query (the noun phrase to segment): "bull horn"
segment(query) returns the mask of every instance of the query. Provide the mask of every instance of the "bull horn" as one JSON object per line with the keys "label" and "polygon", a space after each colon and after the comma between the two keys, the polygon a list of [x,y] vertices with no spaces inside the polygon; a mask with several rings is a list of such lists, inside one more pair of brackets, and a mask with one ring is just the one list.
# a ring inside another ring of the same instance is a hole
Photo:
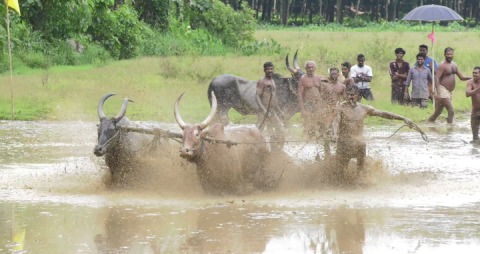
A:
{"label": "bull horn", "polygon": [[297,72],[295,69],[290,66],[289,61],[289,55],[287,52],[287,55],[285,59],[287,69],[289,70],[291,74],[293,74]]}
{"label": "bull horn", "polygon": [[103,106],[106,100],[110,97],[116,95],[113,93],[109,93],[111,94],[107,94],[101,98],[98,104],[97,109],[98,115],[100,119],[106,118],[103,108]]}
{"label": "bull horn", "polygon": [[300,70],[301,69],[298,64],[297,61],[297,59],[298,49],[297,49],[294,55],[293,64],[293,65],[296,70]]}
{"label": "bull horn", "polygon": [[125,98],[122,104],[122,107],[120,111],[117,115],[117,116],[114,117],[115,120],[118,121],[122,118],[123,118],[126,112],[128,103],[130,100],[127,98]]}
{"label": "bull horn", "polygon": [[203,129],[205,128],[211,123],[215,116],[217,109],[217,102],[216,97],[213,91],[211,92],[212,96],[212,105],[211,110],[209,114],[205,120],[199,125],[201,129]]}
{"label": "bull horn", "polygon": [[182,130],[187,126],[183,120],[182,119],[178,111],[179,103],[185,92],[178,97],[178,98],[175,103],[174,110],[174,115],[177,123]]}

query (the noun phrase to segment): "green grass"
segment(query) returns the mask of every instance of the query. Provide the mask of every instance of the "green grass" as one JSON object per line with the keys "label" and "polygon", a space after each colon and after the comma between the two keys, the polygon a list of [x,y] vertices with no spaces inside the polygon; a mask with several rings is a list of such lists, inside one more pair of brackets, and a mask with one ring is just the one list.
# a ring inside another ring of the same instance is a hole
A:
{"label": "green grass", "polygon": [[[308,60],[315,60],[319,66],[316,73],[326,75],[327,67],[338,66],[345,61],[355,64],[357,54],[362,53],[366,55],[366,64],[372,66],[374,74],[372,89],[377,100],[368,103],[379,109],[393,112],[410,118],[417,122],[425,120],[433,111],[431,104],[427,110],[390,104],[390,84],[388,72],[388,63],[395,58],[394,49],[400,46],[406,50],[405,60],[413,64],[420,43],[430,45],[426,32],[325,32],[303,28],[278,30],[258,30],[255,35],[257,40],[275,41],[281,44],[285,51],[277,54],[246,56],[229,55],[222,56],[150,57],[109,63],[100,67],[93,66],[53,67],[47,70],[19,71],[15,70],[13,78],[13,88],[15,99],[16,120],[48,119],[53,120],[97,120],[96,106],[100,97],[112,91],[118,95],[106,101],[105,110],[108,116],[118,113],[123,97],[128,97],[136,102],[129,105],[127,113],[130,119],[174,122],[173,107],[175,100],[182,92],[186,92],[181,104],[180,112],[186,122],[202,121],[210,109],[206,93],[209,82],[217,75],[228,73],[256,80],[263,76],[262,64],[266,61],[273,61],[277,72],[287,75],[284,60],[287,53],[292,57],[295,50],[299,49],[299,65]],[[455,49],[455,60],[463,74],[470,75],[474,66],[479,65],[476,56],[480,55],[480,48],[475,46],[480,38],[480,32],[444,32],[438,31],[434,54],[438,60],[443,59],[443,49],[449,45]],[[0,79],[0,119],[10,119],[10,73],[5,73]],[[457,80],[457,87],[454,93],[454,105],[458,117],[462,117],[462,112],[469,112],[472,103],[464,96],[465,82]],[[239,123],[253,123],[255,118],[242,116],[232,110],[229,115],[233,121]],[[371,118],[369,124],[383,123],[387,121]],[[301,118],[297,115],[293,120],[299,122]]]}

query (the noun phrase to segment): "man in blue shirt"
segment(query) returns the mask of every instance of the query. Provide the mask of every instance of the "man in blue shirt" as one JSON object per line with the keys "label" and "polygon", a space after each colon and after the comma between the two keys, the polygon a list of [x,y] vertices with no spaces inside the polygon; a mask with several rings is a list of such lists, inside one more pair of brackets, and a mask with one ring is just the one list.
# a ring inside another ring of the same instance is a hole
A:
{"label": "man in blue shirt", "polygon": [[[432,72],[433,66],[435,67],[435,72],[438,68],[438,65],[436,61],[432,58],[428,56],[428,46],[424,44],[423,44],[419,46],[419,53],[421,53],[425,55],[426,57],[425,56],[424,66],[429,68]],[[433,87],[431,82],[430,81],[428,87],[430,95],[428,99],[433,100]],[[417,62],[415,65],[416,68],[417,64]],[[432,75],[433,77],[433,73],[431,73]]]}

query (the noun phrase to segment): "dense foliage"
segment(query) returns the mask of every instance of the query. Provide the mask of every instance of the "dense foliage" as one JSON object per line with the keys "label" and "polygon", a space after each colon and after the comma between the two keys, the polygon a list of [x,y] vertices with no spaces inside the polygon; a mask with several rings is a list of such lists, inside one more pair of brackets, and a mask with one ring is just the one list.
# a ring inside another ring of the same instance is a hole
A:
{"label": "dense foliage", "polygon": [[[424,28],[413,27],[411,24],[394,21],[416,6],[424,4],[443,4],[454,8],[465,17],[465,21],[449,26],[457,30],[476,26],[478,19],[479,1],[424,0],[416,1],[394,0],[70,0],[66,1],[48,0],[19,0],[22,16],[10,10],[10,24],[14,68],[48,68],[53,65],[100,64],[111,59],[128,59],[141,56],[190,55],[222,55],[230,53],[249,55],[261,53],[266,54],[282,53],[283,49],[276,41],[255,41],[252,36],[257,28],[278,29],[275,25],[296,25],[298,29],[309,29],[329,31],[344,31],[351,28],[356,31],[395,30],[404,29],[411,31]],[[8,69],[6,26],[6,20],[2,18],[0,22],[0,73]],[[5,5],[1,0],[0,13],[5,13]]]}
{"label": "dense foliage", "polygon": [[[19,1],[22,16],[10,10],[12,51],[16,67],[47,68],[52,65],[67,65],[99,63],[111,59],[128,59],[143,55],[167,55],[208,54],[213,55],[236,51],[241,53],[243,48],[248,48],[245,53],[250,54],[255,43],[253,37],[256,24],[253,12],[246,4],[238,11],[218,0],[148,0],[130,1],[108,0],[71,0],[67,1],[45,0]],[[0,73],[8,68],[7,60],[6,33],[6,21],[1,18],[0,49],[1,58]],[[0,13],[5,13],[5,4],[0,6]]]}

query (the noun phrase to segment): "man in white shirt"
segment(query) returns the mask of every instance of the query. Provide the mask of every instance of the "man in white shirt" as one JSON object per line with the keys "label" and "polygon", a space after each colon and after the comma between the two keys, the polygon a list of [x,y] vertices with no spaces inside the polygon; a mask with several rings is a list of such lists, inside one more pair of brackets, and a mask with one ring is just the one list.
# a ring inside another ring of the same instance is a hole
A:
{"label": "man in white shirt", "polygon": [[357,57],[358,64],[351,67],[350,71],[350,75],[354,80],[355,84],[359,90],[359,101],[362,97],[368,100],[374,100],[373,94],[370,89],[370,83],[372,79],[373,75],[372,68],[369,66],[364,64],[365,60],[365,56],[363,54],[359,54]]}

